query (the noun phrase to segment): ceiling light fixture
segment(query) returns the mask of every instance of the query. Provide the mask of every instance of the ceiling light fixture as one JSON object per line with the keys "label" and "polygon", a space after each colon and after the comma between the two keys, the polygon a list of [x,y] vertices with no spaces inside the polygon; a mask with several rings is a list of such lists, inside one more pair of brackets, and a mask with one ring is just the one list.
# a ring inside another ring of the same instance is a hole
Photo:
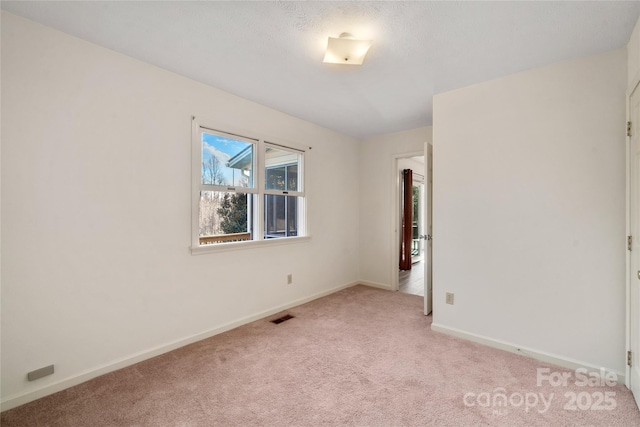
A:
{"label": "ceiling light fixture", "polygon": [[371,40],[356,40],[353,35],[349,33],[343,33],[337,38],[329,37],[326,52],[323,61],[325,63],[330,63],[354,65],[361,65],[372,43]]}

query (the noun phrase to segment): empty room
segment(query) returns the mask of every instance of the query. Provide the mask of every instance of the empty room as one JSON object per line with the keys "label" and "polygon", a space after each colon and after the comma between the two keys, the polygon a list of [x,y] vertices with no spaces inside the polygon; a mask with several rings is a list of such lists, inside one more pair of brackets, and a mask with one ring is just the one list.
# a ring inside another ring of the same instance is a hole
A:
{"label": "empty room", "polygon": [[1,426],[411,426],[640,425],[640,2],[270,1],[2,1],[0,61],[1,141],[0,356]]}

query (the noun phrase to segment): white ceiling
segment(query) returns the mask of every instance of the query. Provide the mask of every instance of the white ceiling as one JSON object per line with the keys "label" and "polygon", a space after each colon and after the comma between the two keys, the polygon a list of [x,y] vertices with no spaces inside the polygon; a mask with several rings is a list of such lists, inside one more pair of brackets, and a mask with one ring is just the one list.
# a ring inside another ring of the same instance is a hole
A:
{"label": "white ceiling", "polygon": [[[640,13],[640,2],[352,2],[317,2],[171,1],[77,2],[1,1],[3,9],[133,57],[337,131],[360,138],[430,125],[432,118],[432,95],[532,68],[617,48],[626,44]],[[375,41],[362,67],[321,63],[328,36],[336,37],[343,32],[349,32],[360,38],[370,38]]]}

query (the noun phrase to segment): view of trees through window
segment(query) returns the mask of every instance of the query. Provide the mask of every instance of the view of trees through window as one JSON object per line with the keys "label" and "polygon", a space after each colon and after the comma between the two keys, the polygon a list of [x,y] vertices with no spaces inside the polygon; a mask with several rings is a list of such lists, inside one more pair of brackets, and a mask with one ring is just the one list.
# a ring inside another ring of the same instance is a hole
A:
{"label": "view of trees through window", "polygon": [[[301,152],[283,147],[242,138],[236,139],[226,135],[202,131],[201,136],[201,159],[198,237],[200,245],[236,241],[255,240],[254,233],[259,229],[264,239],[299,236],[299,218],[302,200],[300,180]],[[264,167],[264,178],[255,176],[256,155],[261,156],[261,163]],[[255,222],[257,212],[264,211],[263,224]],[[263,179],[263,183],[258,185],[256,182]],[[258,202],[263,203],[259,210]]]}
{"label": "view of trees through window", "polygon": [[226,234],[243,233],[249,233],[249,219],[248,200],[250,195],[240,193],[236,193],[209,191],[201,191],[199,231],[200,236],[210,236]]}
{"label": "view of trees through window", "polygon": [[[253,155],[255,144],[250,142],[240,141],[212,134],[202,133],[202,157],[201,184],[219,187],[230,187],[251,188],[253,184]],[[200,191],[199,236],[209,238],[205,243],[212,243],[223,241],[246,240],[250,239],[251,224],[248,206],[248,200],[251,196],[246,193],[223,191]],[[217,239],[213,237],[238,233],[239,235]]]}

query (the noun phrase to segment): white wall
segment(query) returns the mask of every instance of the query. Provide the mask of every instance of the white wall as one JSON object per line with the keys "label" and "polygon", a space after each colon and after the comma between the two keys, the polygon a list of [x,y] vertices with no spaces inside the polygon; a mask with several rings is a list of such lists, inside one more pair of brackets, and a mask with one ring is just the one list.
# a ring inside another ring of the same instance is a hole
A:
{"label": "white wall", "polygon": [[[353,283],[358,279],[358,181],[358,141],[47,28],[2,11],[2,398],[6,408],[139,358],[163,347],[267,311]],[[314,147],[307,155],[309,218],[312,235],[311,242],[195,256],[190,255],[191,116],[213,119],[218,125]],[[56,374],[28,383],[26,372],[55,363]],[[293,273],[294,285],[285,285],[287,273]]]}
{"label": "white wall", "polygon": [[636,24],[627,46],[627,55],[628,71],[627,73],[628,85],[634,83],[637,78],[640,78],[640,18]]}
{"label": "white wall", "polygon": [[367,139],[362,142],[360,150],[360,205],[361,209],[360,222],[360,279],[364,282],[384,287],[391,287],[392,274],[397,274],[397,270],[392,270],[390,259],[397,259],[399,255],[391,253],[393,194],[392,173],[392,159],[394,155],[415,152],[423,152],[425,142],[431,142],[431,126],[407,131],[383,135]]}
{"label": "white wall", "polygon": [[[434,327],[508,343],[540,352],[623,372],[625,356],[625,117],[626,49],[622,49],[523,73],[434,96]],[[445,292],[455,292],[455,305],[445,305]]]}

